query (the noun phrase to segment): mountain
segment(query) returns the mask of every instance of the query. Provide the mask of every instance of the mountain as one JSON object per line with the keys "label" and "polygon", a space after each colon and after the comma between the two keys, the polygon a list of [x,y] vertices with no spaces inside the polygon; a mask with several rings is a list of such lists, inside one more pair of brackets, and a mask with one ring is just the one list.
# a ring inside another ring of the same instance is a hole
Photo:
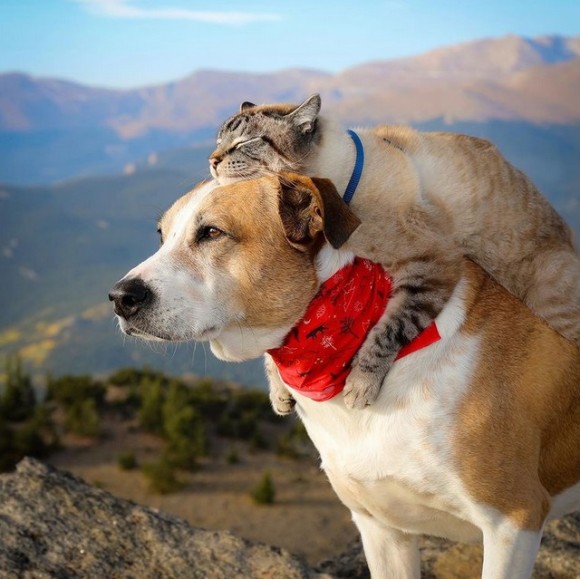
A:
{"label": "mountain", "polygon": [[507,36],[438,49],[415,57],[367,63],[333,75],[318,71],[300,69],[258,74],[202,70],[176,82],[129,90],[110,90],[84,86],[60,80],[35,78],[18,73],[0,75],[0,181],[24,184],[56,181],[76,176],[118,171],[128,164],[157,151],[198,143],[210,143],[220,123],[245,100],[257,102],[296,102],[315,92],[322,93],[324,109],[333,111],[348,125],[362,125],[388,122],[423,123],[441,118],[449,122],[502,119],[528,122],[560,124],[580,122],[580,37],[567,38],[556,36],[528,39],[515,36]]}
{"label": "mountain", "polygon": [[367,83],[370,81],[383,83],[386,78],[390,82],[414,85],[429,81],[478,79],[493,80],[524,70],[538,66],[562,63],[580,57],[580,37],[545,36],[534,38],[525,38],[513,35],[499,38],[485,39],[439,48],[418,56],[369,63],[347,70],[339,76],[352,79],[357,78]]}

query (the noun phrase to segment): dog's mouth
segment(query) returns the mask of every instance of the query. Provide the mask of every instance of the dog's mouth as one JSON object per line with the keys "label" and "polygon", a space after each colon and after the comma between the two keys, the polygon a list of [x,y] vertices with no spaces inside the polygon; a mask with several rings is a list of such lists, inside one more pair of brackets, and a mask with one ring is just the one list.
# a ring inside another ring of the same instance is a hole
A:
{"label": "dog's mouth", "polygon": [[126,320],[120,319],[119,322],[120,328],[125,335],[145,340],[154,341],[175,342],[208,341],[214,339],[219,336],[221,329],[217,326],[211,326],[186,336],[178,335],[173,335],[156,328],[149,327],[145,330],[127,322]]}
{"label": "dog's mouth", "polygon": [[127,335],[130,336],[146,340],[155,341],[173,341],[170,336],[161,335],[157,335],[143,331],[134,327],[125,327],[121,326],[122,331]]}

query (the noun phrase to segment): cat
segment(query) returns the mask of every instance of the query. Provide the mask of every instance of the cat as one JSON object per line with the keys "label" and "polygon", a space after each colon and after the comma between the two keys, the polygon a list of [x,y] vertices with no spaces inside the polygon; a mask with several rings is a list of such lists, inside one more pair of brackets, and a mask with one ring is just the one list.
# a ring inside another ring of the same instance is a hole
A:
{"label": "cat", "polygon": [[[363,223],[347,243],[353,254],[381,263],[392,277],[393,291],[384,315],[371,331],[355,359],[344,390],[344,400],[348,408],[360,408],[373,403],[400,348],[418,335],[438,315],[458,280],[462,256],[470,257],[563,336],[580,347],[580,258],[575,250],[571,230],[528,178],[505,159],[491,142],[470,136],[440,132],[422,133],[407,127],[383,126],[356,131],[364,149],[364,170],[350,206]],[[299,105],[242,103],[240,111],[222,124],[217,136],[217,147],[210,157],[210,172],[221,184],[287,170],[330,179],[340,191],[345,191],[355,164],[355,143],[338,121],[320,113],[321,97],[315,94]],[[294,402],[278,379],[270,360],[266,369],[272,383],[271,398],[277,413],[290,413]]]}

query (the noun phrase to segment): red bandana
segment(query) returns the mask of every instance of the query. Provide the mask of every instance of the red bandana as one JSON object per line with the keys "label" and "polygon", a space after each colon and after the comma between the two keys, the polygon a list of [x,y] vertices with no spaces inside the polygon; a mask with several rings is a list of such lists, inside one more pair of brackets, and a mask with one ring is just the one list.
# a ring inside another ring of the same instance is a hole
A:
{"label": "red bandana", "polygon": [[[276,363],[282,380],[289,386],[315,401],[324,401],[332,398],[343,390],[354,356],[362,345],[370,329],[378,322],[384,311],[391,293],[392,281],[381,265],[356,257],[353,263],[344,267],[323,283],[300,322],[290,331],[282,346],[268,351]],[[434,321],[414,340],[400,350],[398,359],[441,339]]]}

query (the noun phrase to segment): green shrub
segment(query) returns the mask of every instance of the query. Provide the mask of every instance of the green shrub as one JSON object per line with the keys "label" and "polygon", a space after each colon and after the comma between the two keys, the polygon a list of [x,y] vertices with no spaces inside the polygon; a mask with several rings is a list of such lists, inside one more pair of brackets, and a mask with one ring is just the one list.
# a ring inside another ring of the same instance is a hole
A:
{"label": "green shrub", "polygon": [[258,413],[254,410],[246,410],[241,416],[238,422],[238,437],[244,440],[250,440],[255,434],[258,428]]}
{"label": "green shrub", "polygon": [[178,491],[183,487],[183,483],[177,478],[174,466],[164,456],[157,461],[143,465],[142,470],[148,480],[150,490],[159,494],[169,494]]}
{"label": "green shrub", "polygon": [[0,472],[6,472],[12,470],[19,459],[18,455],[15,449],[14,440],[14,434],[12,430],[0,415]]}
{"label": "green shrub", "polygon": [[143,374],[142,372],[134,368],[123,368],[118,370],[109,376],[108,380],[111,384],[119,386],[126,386],[137,385],[141,382]]}
{"label": "green shrub", "polygon": [[190,401],[205,419],[215,421],[222,415],[228,404],[228,397],[226,393],[217,391],[214,386],[211,380],[206,379],[198,382],[190,389],[189,394]]}
{"label": "green shrub", "polygon": [[251,450],[265,450],[269,449],[269,442],[258,428],[256,428],[252,436],[249,441]]}
{"label": "green shrub", "polygon": [[294,459],[298,459],[301,455],[295,445],[293,440],[291,436],[287,434],[283,434],[278,437],[276,445],[276,452],[279,457]]}
{"label": "green shrub", "polygon": [[126,451],[118,455],[117,461],[119,466],[122,470],[132,470],[137,468],[138,464],[135,455],[132,451]]}
{"label": "green shrub", "polygon": [[237,421],[232,418],[229,413],[224,413],[219,419],[216,426],[216,433],[220,436],[231,438],[235,438],[237,435]]}
{"label": "green shrub", "polygon": [[44,406],[37,406],[33,417],[20,424],[10,424],[0,417],[0,471],[11,471],[19,461],[26,456],[31,456],[42,459],[58,446],[58,438],[48,412]]}
{"label": "green shrub", "polygon": [[140,424],[147,431],[155,434],[162,435],[164,430],[162,408],[165,396],[163,382],[158,378],[147,378],[140,384],[141,404],[137,412],[137,416]]}
{"label": "green shrub", "polygon": [[253,491],[251,492],[251,496],[256,504],[264,505],[273,503],[274,501],[276,492],[274,486],[271,476],[269,472],[265,472],[260,481]]}
{"label": "green shrub", "polygon": [[65,407],[73,406],[88,399],[93,400],[96,409],[101,409],[104,404],[106,389],[103,384],[86,375],[74,376],[69,376],[53,379],[49,377],[47,385],[46,399],[55,401]]}
{"label": "green shrub", "polygon": [[166,454],[171,463],[179,467],[189,469],[196,469],[196,458],[207,453],[207,440],[203,420],[194,407],[188,401],[189,392],[186,386],[178,382],[172,382],[170,386],[162,409],[164,432],[164,437],[167,441],[167,449]]}
{"label": "green shrub", "polygon": [[253,412],[255,416],[261,418],[268,417],[272,414],[270,401],[267,393],[259,390],[239,390],[234,393],[232,400],[237,411],[241,414],[245,411],[249,411]]}
{"label": "green shrub", "polygon": [[238,454],[234,448],[230,448],[227,454],[226,455],[226,462],[229,464],[238,464],[240,461]]}
{"label": "green shrub", "polygon": [[0,394],[0,413],[7,421],[21,422],[33,416],[36,403],[36,396],[30,376],[23,371],[20,358],[16,357],[8,357],[5,364],[5,372],[6,378],[4,387]]}
{"label": "green shrub", "polygon": [[288,434],[283,434],[278,437],[276,445],[276,451],[278,456],[294,459],[298,459],[310,455],[315,452],[314,447],[310,439],[302,422],[297,420]]}
{"label": "green shrub", "polygon": [[76,401],[67,406],[65,410],[65,427],[68,431],[81,436],[96,437],[100,434],[100,419],[95,399],[91,398]]}

